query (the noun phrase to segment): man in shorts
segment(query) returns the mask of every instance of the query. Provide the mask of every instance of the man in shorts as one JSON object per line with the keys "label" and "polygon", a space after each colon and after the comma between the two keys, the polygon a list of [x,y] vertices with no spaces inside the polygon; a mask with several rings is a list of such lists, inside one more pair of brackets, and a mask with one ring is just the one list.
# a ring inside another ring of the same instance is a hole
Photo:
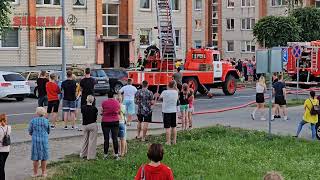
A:
{"label": "man in shorts", "polygon": [[47,106],[48,102],[47,94],[46,89],[46,85],[48,82],[49,81],[47,77],[46,76],[46,71],[41,71],[40,76],[36,81],[37,85],[37,88],[36,86],[34,94],[36,94],[36,90],[38,93],[38,107],[43,107]]}
{"label": "man in shorts", "polygon": [[[273,92],[275,99],[275,109],[280,108],[279,115],[282,110],[284,116],[284,120],[288,120],[287,114],[286,103],[287,96],[286,91],[285,83],[283,81],[283,76],[280,74],[278,77],[278,81],[273,84]],[[272,117],[273,120],[276,117]]]}
{"label": "man in shorts", "polygon": [[152,120],[152,106],[154,103],[153,98],[153,94],[152,92],[148,90],[148,83],[147,81],[143,81],[142,84],[142,89],[138,90],[135,95],[135,102],[138,106],[138,111],[137,115],[138,119],[137,130],[137,138],[140,138],[141,128],[142,130],[142,137],[141,139],[144,143],[148,129],[148,125]]}
{"label": "man in shorts", "polygon": [[173,80],[171,81],[170,81],[166,90],[162,92],[159,98],[161,100],[163,100],[162,107],[163,119],[164,127],[166,131],[166,143],[167,145],[171,145],[171,134],[172,132],[173,140],[173,144],[176,144],[177,133],[176,126],[177,126],[176,119],[177,107],[176,109],[178,98],[178,92],[176,88],[175,89],[176,83],[177,82]]}
{"label": "man in shorts", "polygon": [[137,88],[132,85],[133,81],[132,79],[128,79],[127,84],[126,86],[122,87],[119,91],[120,94],[123,94],[123,103],[126,107],[126,111],[128,115],[128,121],[127,125],[130,126],[131,124],[131,122],[135,113],[135,105],[134,101],[136,92],[137,92]]}
{"label": "man in shorts", "polygon": [[76,98],[77,100],[76,93],[76,89],[77,87],[75,79],[74,81],[72,75],[73,75],[71,71],[68,71],[67,74],[67,80],[63,81],[61,85],[61,88],[63,92],[63,103],[64,121],[65,125],[64,129],[67,130],[68,130],[68,125],[67,127],[68,121],[71,121],[72,123],[71,130],[75,129],[75,123],[76,115],[75,117],[76,105]]}
{"label": "man in shorts", "polygon": [[46,82],[46,89],[48,100],[48,107],[47,109],[48,119],[51,113],[52,113],[51,117],[52,123],[51,128],[54,129],[56,125],[57,117],[58,119],[59,101],[59,94],[61,94],[60,88],[59,87],[56,82],[57,77],[56,76],[55,74],[50,74],[50,80],[47,84]]}

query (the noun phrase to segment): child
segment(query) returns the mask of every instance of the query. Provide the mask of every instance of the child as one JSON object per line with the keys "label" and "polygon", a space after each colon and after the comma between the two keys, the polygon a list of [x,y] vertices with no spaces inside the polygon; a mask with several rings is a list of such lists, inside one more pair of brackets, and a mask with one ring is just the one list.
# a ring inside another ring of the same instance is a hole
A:
{"label": "child", "polygon": [[189,95],[188,100],[189,106],[188,113],[189,125],[189,129],[192,129],[192,118],[194,110],[194,90],[191,88],[189,88]]}
{"label": "child", "polygon": [[187,85],[186,83],[182,85],[182,89],[180,93],[179,94],[180,110],[182,118],[182,130],[186,130],[188,127],[188,110],[189,106],[188,99],[189,88],[188,83]]}
{"label": "child", "polygon": [[120,117],[121,117],[119,121],[119,133],[118,137],[120,138],[120,156],[123,157],[124,157],[127,152],[126,132],[126,109],[125,105],[122,104],[122,96],[118,95],[116,98],[120,104],[120,109],[121,109],[120,113]]}

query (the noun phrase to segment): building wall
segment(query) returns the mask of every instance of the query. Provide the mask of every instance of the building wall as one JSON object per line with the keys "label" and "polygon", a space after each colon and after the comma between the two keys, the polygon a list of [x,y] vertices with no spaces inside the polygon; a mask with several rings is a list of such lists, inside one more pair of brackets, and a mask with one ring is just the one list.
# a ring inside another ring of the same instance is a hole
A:
{"label": "building wall", "polygon": [[[207,46],[205,36],[206,38],[206,31],[207,31],[205,27],[205,13],[206,13],[205,9],[207,5],[205,0],[202,0],[202,9],[198,10],[196,10],[196,1],[191,1],[193,2],[192,5],[192,42],[194,48],[195,46],[195,41],[201,41],[202,47],[206,47]],[[201,30],[196,30],[196,20],[200,20],[201,22]]]}
{"label": "building wall", "polygon": [[[156,41],[159,46],[158,35],[158,30],[153,28],[158,26],[157,25],[156,6],[156,1],[152,1],[151,4],[151,11],[145,11],[140,9],[140,2],[141,1],[138,0],[134,1],[133,18],[133,39],[135,39],[133,49],[134,47],[134,54],[136,61],[138,57],[138,51],[143,57],[143,51],[144,51],[146,47],[140,47],[140,39],[139,37],[140,33],[140,29],[152,29],[152,36],[151,41]],[[175,29],[179,29],[181,33],[181,46],[176,48],[177,52],[177,58],[185,59],[186,49],[186,4],[184,0],[180,0],[180,10],[176,11],[173,11],[173,15],[172,19],[173,21],[173,25]]]}

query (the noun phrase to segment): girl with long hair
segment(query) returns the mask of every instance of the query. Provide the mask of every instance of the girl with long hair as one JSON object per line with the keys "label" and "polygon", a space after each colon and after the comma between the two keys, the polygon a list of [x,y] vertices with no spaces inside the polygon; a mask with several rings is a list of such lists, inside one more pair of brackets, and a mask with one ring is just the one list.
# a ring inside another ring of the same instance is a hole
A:
{"label": "girl with long hair", "polygon": [[257,106],[254,110],[251,115],[252,120],[255,120],[255,115],[257,111],[260,111],[261,113],[261,120],[266,120],[265,116],[264,118],[265,113],[264,110],[265,102],[264,93],[265,93],[267,88],[266,85],[264,76],[261,76],[256,84],[256,102]]}
{"label": "girl with long hair", "polygon": [[182,118],[182,130],[187,130],[185,129],[189,128],[188,126],[189,122],[188,121],[188,112],[189,104],[188,99],[189,91],[189,87],[186,83],[182,85],[182,89],[180,93],[179,92],[180,109],[181,114]]}

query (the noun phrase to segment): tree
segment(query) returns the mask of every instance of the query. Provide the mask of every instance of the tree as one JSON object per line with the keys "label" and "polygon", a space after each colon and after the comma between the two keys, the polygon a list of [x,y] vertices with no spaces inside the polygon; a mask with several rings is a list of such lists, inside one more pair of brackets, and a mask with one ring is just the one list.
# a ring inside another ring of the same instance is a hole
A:
{"label": "tree", "polygon": [[302,27],[302,31],[300,33],[301,42],[302,41],[308,42],[316,40],[320,40],[320,30],[319,32],[320,26],[320,9],[319,9],[312,7],[307,7],[303,8],[299,8],[292,11],[291,16],[295,17],[297,20],[298,24]]}
{"label": "tree", "polygon": [[299,35],[301,31],[301,27],[298,25],[297,20],[293,17],[288,17],[266,16],[258,21],[255,26],[253,30],[253,34],[255,38],[259,43],[259,44],[268,48],[269,48],[277,46],[286,46],[288,41],[289,42],[296,42],[300,40],[300,39]]}
{"label": "tree", "polygon": [[0,35],[8,28],[6,27],[10,27],[10,19],[9,15],[11,14],[11,7],[10,0],[0,0]]}
{"label": "tree", "polygon": [[299,7],[302,8],[304,4],[303,1],[304,0],[287,0],[288,8],[289,15],[295,8]]}

